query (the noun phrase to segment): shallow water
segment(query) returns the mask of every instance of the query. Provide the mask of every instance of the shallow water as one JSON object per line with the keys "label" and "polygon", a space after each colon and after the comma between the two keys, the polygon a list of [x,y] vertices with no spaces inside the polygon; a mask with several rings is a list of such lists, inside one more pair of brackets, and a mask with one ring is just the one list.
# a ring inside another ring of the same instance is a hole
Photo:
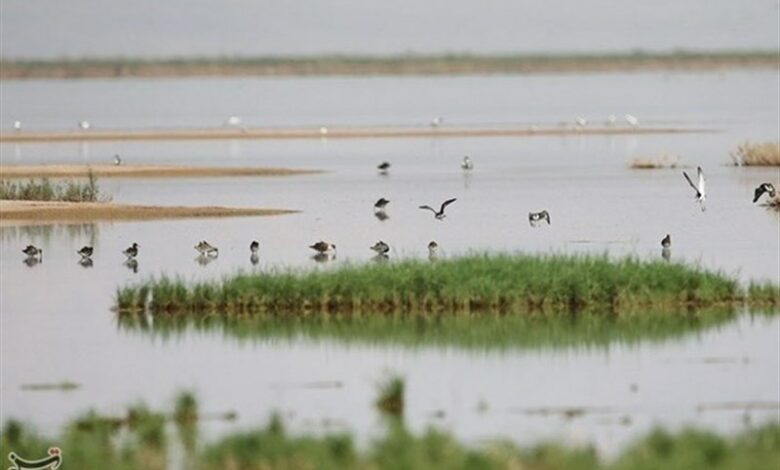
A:
{"label": "shallow water", "polygon": [[[672,233],[672,259],[725,271],[742,279],[780,280],[780,226],[777,214],[751,203],[753,188],[763,181],[779,181],[778,169],[729,168],[728,151],[745,139],[778,139],[778,75],[774,73],[593,75],[581,77],[506,77],[265,80],[51,81],[3,83],[3,125],[20,114],[31,127],[65,127],[84,117],[106,126],[206,125],[240,113],[248,124],[317,125],[322,122],[360,125],[426,123],[433,114],[445,115],[447,122],[554,123],[582,114],[593,120],[630,110],[642,120],[720,129],[714,134],[466,139],[243,141],[0,145],[3,163],[109,161],[118,152],[130,163],[265,165],[324,169],[326,174],[283,178],[146,179],[102,180],[100,186],[118,202],[278,207],[303,211],[289,216],[0,228],[2,416],[29,420],[48,434],[86,408],[115,413],[137,399],[166,409],[178,389],[193,388],[207,411],[237,410],[241,427],[261,424],[273,409],[283,410],[295,431],[323,430],[327,421],[366,436],[381,429],[372,405],[375,384],[389,368],[408,377],[408,420],[415,431],[435,423],[472,442],[491,437],[506,437],[522,443],[560,436],[571,443],[592,440],[609,453],[654,423],[674,427],[692,423],[731,431],[744,425],[745,402],[769,402],[770,407],[747,412],[752,420],[778,419],[780,319],[744,316],[726,325],[658,343],[552,350],[473,351],[452,347],[409,348],[390,344],[342,344],[335,340],[233,341],[215,332],[192,332],[168,341],[120,329],[110,308],[116,287],[162,273],[192,279],[214,279],[238,269],[316,268],[307,245],[323,237],[339,245],[337,258],[324,267],[370,260],[369,246],[381,238],[392,245],[393,257],[424,256],[428,240],[435,239],[448,257],[474,250],[546,252],[597,252],[653,258],[661,256],[660,238]],[[679,154],[687,166],[703,165],[710,189],[706,212],[701,212],[679,170],[628,170],[629,159],[664,151]],[[63,381],[79,382],[81,388],[70,393],[22,391],[21,384]],[[197,262],[193,244],[204,238],[220,247],[220,257],[205,265]],[[419,204],[437,204],[447,197],[458,197],[443,222],[416,208]],[[26,267],[19,249],[30,242],[44,248],[44,263]],[[134,241],[142,245],[137,274],[123,264],[121,251]],[[152,105],[174,89],[181,106],[161,116]],[[526,213],[545,208],[552,214],[552,226],[529,227]],[[582,417],[569,420],[540,408],[594,407]],[[82,268],[75,252],[83,243],[95,245],[94,266]],[[373,217],[372,203],[382,195],[392,201],[385,222]],[[254,237],[262,243],[258,266],[250,264],[248,245]],[[467,152],[475,162],[474,172],[464,176],[458,163]],[[233,424],[209,423],[204,430],[212,435],[235,428]],[[314,381],[338,381],[342,386],[323,389],[304,386]],[[379,175],[374,166],[385,159],[393,163],[389,175]],[[738,403],[736,410],[699,409],[726,403]],[[112,96],[115,107],[97,106]]]}

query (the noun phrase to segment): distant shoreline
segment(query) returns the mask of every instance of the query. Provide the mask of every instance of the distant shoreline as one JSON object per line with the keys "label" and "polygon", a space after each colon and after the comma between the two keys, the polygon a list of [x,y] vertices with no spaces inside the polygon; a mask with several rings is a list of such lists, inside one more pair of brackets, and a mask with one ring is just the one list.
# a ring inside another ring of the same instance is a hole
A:
{"label": "distant shoreline", "polygon": [[111,58],[97,59],[31,60],[13,59],[0,61],[0,80],[147,77],[237,76],[303,76],[420,75],[527,74],[670,71],[712,71],[732,69],[780,69],[780,50],[759,51],[715,51],[636,52],[600,54],[449,55],[356,56],[340,55],[301,57],[226,57],[204,58],[140,59]]}
{"label": "distant shoreline", "polygon": [[272,177],[317,174],[323,171],[281,168],[251,167],[206,167],[162,165],[72,165],[61,164],[57,165],[0,165],[0,179],[87,177],[90,172],[96,177],[107,178],[174,178],[179,177],[188,178],[211,177],[261,176]]}

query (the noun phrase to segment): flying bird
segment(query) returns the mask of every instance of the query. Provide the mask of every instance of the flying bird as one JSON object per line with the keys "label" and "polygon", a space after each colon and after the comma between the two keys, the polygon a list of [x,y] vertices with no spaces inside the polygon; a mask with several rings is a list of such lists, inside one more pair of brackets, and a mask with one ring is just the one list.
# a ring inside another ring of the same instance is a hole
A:
{"label": "flying bird", "polygon": [[131,246],[124,250],[123,253],[128,259],[129,260],[134,258],[138,255],[139,251],[139,246],[138,244],[134,242]]}
{"label": "flying bird", "polygon": [[769,193],[768,194],[770,198],[774,198],[776,194],[776,191],[774,187],[771,183],[763,183],[755,189],[753,203],[756,203],[761,196],[765,193]]}
{"label": "flying bird", "polygon": [[530,212],[528,216],[529,222],[531,226],[535,226],[543,220],[545,220],[549,226],[551,224],[551,220],[548,211],[544,210],[536,213]]}
{"label": "flying bird", "polygon": [[437,211],[433,208],[428,205],[423,205],[419,206],[419,209],[429,210],[434,213],[434,217],[439,220],[443,220],[446,216],[444,212],[446,207],[450,204],[456,201],[456,198],[452,198],[447,200],[442,203],[439,210]]}
{"label": "flying bird", "polygon": [[461,168],[465,171],[469,171],[473,169],[473,163],[468,155],[467,155],[465,156],[464,156],[461,164]]}
{"label": "flying bird", "polygon": [[[694,183],[686,172],[682,171],[684,176],[690,185],[695,191],[696,193],[695,197],[698,202],[704,204],[706,197],[706,183],[704,175],[702,171],[701,167],[697,167],[698,179],[697,184]],[[702,210],[704,210],[704,206],[702,206]]]}

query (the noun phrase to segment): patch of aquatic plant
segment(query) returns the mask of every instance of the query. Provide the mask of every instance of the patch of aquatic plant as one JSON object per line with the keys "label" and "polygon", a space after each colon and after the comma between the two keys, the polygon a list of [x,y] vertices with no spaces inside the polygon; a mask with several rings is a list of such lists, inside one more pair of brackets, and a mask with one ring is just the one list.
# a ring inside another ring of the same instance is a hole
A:
{"label": "patch of aquatic plant", "polygon": [[729,154],[735,166],[780,166],[780,141],[757,143],[747,141],[739,146],[733,151]]}
{"label": "patch of aquatic plant", "polygon": [[246,314],[270,313],[291,315],[324,314],[353,314],[522,312],[537,313],[590,311],[604,314],[625,313],[634,310],[692,308],[753,300],[734,278],[697,267],[660,261],[644,261],[634,258],[612,260],[606,256],[584,255],[473,254],[464,257],[432,263],[419,260],[410,260],[383,264],[347,265],[338,269],[325,271],[241,273],[219,281],[192,283],[166,277],[117,289],[116,306],[118,311],[147,310],[154,314],[201,313]]}
{"label": "patch of aquatic plant", "polygon": [[[509,314],[487,313],[464,315],[313,315],[254,315],[248,316],[193,314],[152,316],[140,312],[117,315],[118,326],[121,331],[145,336],[156,340],[177,340],[193,333],[210,333],[243,342],[333,341],[349,344],[389,344],[412,348],[438,346],[485,350],[605,347],[616,344],[636,344],[640,342],[673,340],[684,335],[720,327],[737,318],[739,311],[730,305],[705,309],[686,309],[636,312],[616,315],[595,313],[567,314]],[[776,314],[778,309],[768,308],[753,314],[759,316]],[[774,295],[771,291],[755,295]]]}
{"label": "patch of aquatic plant", "polygon": [[100,190],[97,179],[90,170],[86,182],[82,182],[73,180],[61,183],[54,183],[47,178],[37,180],[31,179],[26,182],[9,181],[5,180],[0,181],[0,200],[21,200],[44,201],[85,202],[107,202],[110,198],[100,194]]}
{"label": "patch of aquatic plant", "polygon": [[382,412],[392,416],[400,417],[403,415],[405,402],[405,382],[403,377],[393,374],[383,379],[378,385],[378,396],[375,402],[376,407]]}
{"label": "patch of aquatic plant", "polygon": [[631,160],[629,167],[633,169],[670,169],[679,168],[681,165],[679,157],[672,154],[664,153],[657,156],[651,157],[637,157]]}
{"label": "patch of aquatic plant", "polygon": [[[769,467],[780,460],[780,423],[774,422],[745,430],[733,436],[725,437],[707,431],[688,429],[673,433],[660,429],[653,430],[630,444],[615,459],[605,460],[590,446],[570,447],[550,442],[523,448],[502,440],[471,446],[463,445],[448,433],[431,428],[418,435],[411,432],[401,420],[389,420],[384,435],[376,439],[365,449],[358,449],[352,436],[345,433],[320,436],[292,436],[278,415],[274,415],[264,427],[234,433],[199,448],[189,449],[183,458],[185,467],[198,470],[225,469],[287,469],[310,468],[341,470],[364,469],[498,469],[521,468],[552,470],[648,470],[652,469],[679,470],[744,470]],[[163,413],[156,413],[137,405],[128,415],[136,416],[133,424],[122,431],[91,413],[69,424],[60,435],[53,438],[42,437],[29,426],[14,420],[6,421],[0,433],[0,455],[6,456],[11,452],[31,460],[45,456],[47,448],[59,446],[68,468],[106,468],[122,470],[141,468],[155,470],[167,468],[174,443],[164,426]]]}

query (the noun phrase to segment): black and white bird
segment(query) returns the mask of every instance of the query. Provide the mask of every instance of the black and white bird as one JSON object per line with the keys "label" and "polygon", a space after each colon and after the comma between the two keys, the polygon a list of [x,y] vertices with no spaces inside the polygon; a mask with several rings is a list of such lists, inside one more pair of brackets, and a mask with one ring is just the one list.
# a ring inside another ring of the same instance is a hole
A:
{"label": "black and white bird", "polygon": [[390,250],[390,246],[386,243],[385,242],[380,240],[370,247],[370,249],[381,255],[386,255],[388,254]]}
{"label": "black and white bird", "polygon": [[671,246],[671,238],[670,234],[666,234],[666,236],[662,239],[661,244],[663,248],[670,248]]}
{"label": "black and white bird", "polygon": [[438,252],[439,246],[436,241],[430,241],[428,245],[427,244],[428,252],[428,256],[429,260],[435,260],[438,256]]}
{"label": "black and white bird", "polygon": [[759,199],[764,193],[768,193],[769,197],[774,198],[776,194],[776,191],[774,187],[771,183],[763,183],[755,189],[753,203],[756,203]]}
{"label": "black and white bird", "polygon": [[207,241],[203,240],[197,244],[193,247],[203,256],[218,256],[218,248],[209,244]]}
{"label": "black and white bird", "polygon": [[701,167],[697,167],[698,179],[696,185],[692,180],[687,173],[683,171],[683,175],[690,185],[695,191],[696,193],[695,197],[697,201],[702,204],[702,210],[704,210],[703,204],[706,198],[706,183],[704,175]]}
{"label": "black and white bird", "polygon": [[134,242],[131,246],[124,250],[123,253],[128,259],[133,259],[138,256],[139,250],[139,246],[138,244]]}
{"label": "black and white bird", "polygon": [[331,253],[336,251],[336,245],[334,244],[323,241],[319,241],[309,246],[309,248],[313,249],[319,253]]}
{"label": "black and white bird", "polygon": [[121,166],[123,162],[122,159],[119,154],[115,154],[114,157],[113,161],[115,166]]}
{"label": "black and white bird", "polygon": [[34,258],[42,258],[43,250],[33,245],[29,245],[22,250],[22,251],[27,257]]}
{"label": "black and white bird", "polygon": [[384,211],[387,206],[390,202],[391,201],[383,197],[376,201],[374,205],[374,209],[378,211]]}
{"label": "black and white bird", "polygon": [[251,254],[256,256],[259,250],[259,243],[257,240],[253,240],[250,244],[249,246]]}
{"label": "black and white bird", "polygon": [[530,226],[535,226],[543,220],[545,220],[549,226],[551,223],[549,212],[547,210],[543,210],[535,213],[530,211],[528,217]]}
{"label": "black and white bird", "polygon": [[438,220],[442,220],[446,217],[445,212],[446,207],[457,200],[456,198],[452,198],[447,200],[442,203],[439,210],[437,211],[433,208],[428,205],[423,205],[419,206],[419,209],[429,210],[434,213],[434,217]]}
{"label": "black and white bird", "polygon": [[384,161],[377,166],[377,167],[380,172],[380,173],[385,174],[387,173],[391,165],[388,161]]}
{"label": "black and white bird", "polygon": [[461,164],[461,166],[462,170],[467,171],[469,171],[473,169],[473,163],[468,155],[467,155],[463,157]]}
{"label": "black and white bird", "polygon": [[84,246],[79,250],[77,251],[77,255],[78,254],[83,258],[81,259],[89,258],[91,257],[94,251],[93,247],[91,246]]}

